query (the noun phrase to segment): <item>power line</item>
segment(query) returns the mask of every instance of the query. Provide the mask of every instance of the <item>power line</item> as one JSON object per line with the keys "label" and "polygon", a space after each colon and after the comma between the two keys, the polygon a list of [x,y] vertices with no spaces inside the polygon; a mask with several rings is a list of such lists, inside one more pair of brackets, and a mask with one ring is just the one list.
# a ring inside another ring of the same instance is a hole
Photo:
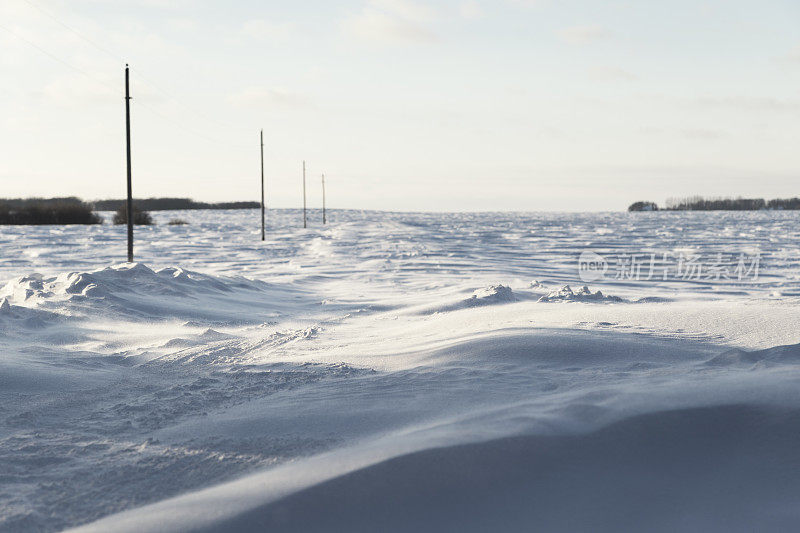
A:
{"label": "power line", "polygon": [[[32,41],[26,38],[1,23],[0,28],[57,62],[77,72],[91,80],[102,85],[114,93],[117,89],[81,68],[53,54]],[[192,128],[186,126],[162,113],[146,103],[139,101],[137,105],[149,111],[163,120],[182,130],[213,143],[222,144],[244,149],[248,147],[242,143],[233,143],[212,137]]]}
{"label": "power line", "polygon": [[[153,107],[140,101],[139,101],[137,105],[149,111],[163,120],[184,131],[210,142],[249,150],[251,148],[243,143],[236,143],[227,141],[210,136],[203,133],[198,130],[195,130],[184,125],[179,122],[172,119],[163,113],[157,110]],[[133,68],[130,70],[135,72]]]}
{"label": "power line", "polygon": [[60,25],[73,33],[77,36],[90,44],[97,49],[108,55],[117,61],[121,61],[121,58],[117,55],[88,37],[64,22],[54,14],[31,0],[24,0],[26,3],[40,11]]}
{"label": "power line", "polygon": [[[187,111],[226,128],[243,132],[250,130],[222,121],[189,108],[182,100],[177,98],[158,84],[154,82],[138,68],[130,66],[130,70],[137,75],[137,79],[148,85],[157,92],[158,92]],[[41,12],[61,26],[68,30],[98,50],[120,63],[124,63],[125,59],[120,56],[78,30],[64,22],[56,15],[32,0],[23,0],[28,4]],[[244,147],[244,143],[240,146]]]}
{"label": "power line", "polygon": [[[185,110],[199,117],[228,129],[241,132],[250,131],[243,128],[220,120],[192,109],[180,100],[146,77],[142,73],[138,68],[131,67],[131,71],[137,74],[138,77],[148,85],[164,96],[169,100],[181,107]],[[240,146],[244,147],[244,143]]]}
{"label": "power line", "polygon": [[116,90],[108,84],[98,79],[94,76],[86,71],[60,58],[41,47],[32,41],[26,38],[0,23],[0,28],[6,31],[15,37],[29,45],[50,58],[83,75],[103,85],[113,91]]}

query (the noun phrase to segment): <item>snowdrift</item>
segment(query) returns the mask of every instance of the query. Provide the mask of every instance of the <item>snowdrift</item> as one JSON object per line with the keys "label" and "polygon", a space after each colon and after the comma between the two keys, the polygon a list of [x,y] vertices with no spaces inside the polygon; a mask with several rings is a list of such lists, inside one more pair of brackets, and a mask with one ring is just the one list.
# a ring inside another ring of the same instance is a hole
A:
{"label": "snowdrift", "polygon": [[797,448],[797,436],[800,432],[800,411],[767,409],[742,405],[663,412],[634,417],[584,435],[518,437],[423,451],[399,457],[333,479],[239,515],[200,527],[195,531],[392,532],[423,531],[539,531],[562,532],[584,531],[613,532],[634,530],[727,532],[788,531],[800,520],[800,511],[796,504],[800,491],[800,452]]}
{"label": "snowdrift", "polygon": [[[255,212],[154,213],[158,224],[137,232],[137,264],[114,264],[125,255],[124,227],[4,227],[0,281],[0,531],[128,531],[329,530],[784,531],[800,528],[797,448],[800,366],[797,306],[800,301],[800,235],[794,216],[775,212],[738,214],[656,213],[644,218],[618,214],[424,214],[335,211],[326,227],[297,228],[300,211],[271,211],[264,243]],[[740,280],[678,272],[673,261],[690,253],[709,258],[761,257],[757,278]],[[602,257],[609,268],[601,279],[579,280],[578,259],[585,250]],[[649,272],[649,257],[670,271]],[[186,217],[186,226],[168,226],[165,221]],[[615,271],[620,264],[632,266],[636,255],[637,270]]]}
{"label": "snowdrift", "polygon": [[310,297],[297,288],[277,287],[263,282],[242,277],[213,276],[173,267],[154,270],[141,263],[124,263],[88,272],[71,272],[48,277],[35,273],[10,280],[0,290],[0,297],[11,304],[46,310],[75,317],[93,317],[101,314],[108,319],[113,318],[150,320],[171,318],[176,319],[208,320],[216,322],[258,323],[271,313]]}
{"label": "snowdrift", "polygon": [[[792,474],[800,463],[795,437],[800,431],[799,410],[736,404],[658,412],[631,417],[590,432],[571,435],[522,436],[424,450],[406,454],[336,475],[322,465],[316,476],[321,481],[283,497],[268,476],[231,484],[110,518],[75,530],[80,532],[115,531],[273,531],[299,532],[316,531],[525,531],[530,529],[552,531],[618,531],[622,530],[735,532],[790,530],[800,517],[795,503],[800,492],[800,478]],[[305,476],[290,468],[283,477],[299,474],[300,484]],[[260,498],[273,501],[259,505],[252,504]]]}

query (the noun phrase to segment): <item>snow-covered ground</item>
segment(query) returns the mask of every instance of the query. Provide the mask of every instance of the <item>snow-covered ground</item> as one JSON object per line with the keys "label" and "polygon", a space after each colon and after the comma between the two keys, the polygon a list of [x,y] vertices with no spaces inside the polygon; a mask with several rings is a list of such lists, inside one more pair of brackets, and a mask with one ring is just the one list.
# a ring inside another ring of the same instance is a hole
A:
{"label": "snow-covered ground", "polygon": [[[156,212],[157,226],[137,229],[137,264],[126,264],[123,227],[0,227],[0,531],[52,531],[77,526],[83,531],[628,531],[791,531],[800,528],[800,229],[796,213],[424,214],[334,211],[324,228],[313,210],[311,228],[302,230],[298,211],[269,211],[266,243],[261,243],[256,211]],[[167,220],[180,217],[190,224],[168,227]]]}

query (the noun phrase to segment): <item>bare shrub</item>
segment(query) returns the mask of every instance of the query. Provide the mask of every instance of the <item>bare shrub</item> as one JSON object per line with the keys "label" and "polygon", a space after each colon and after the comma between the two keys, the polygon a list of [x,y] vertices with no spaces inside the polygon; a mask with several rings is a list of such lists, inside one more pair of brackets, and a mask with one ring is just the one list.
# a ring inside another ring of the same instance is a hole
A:
{"label": "bare shrub", "polygon": [[[146,211],[141,211],[135,204],[133,207],[133,223],[136,225],[152,225],[153,221],[151,215]],[[113,223],[117,225],[123,224],[127,224],[127,207],[124,205],[116,211],[113,218]]]}

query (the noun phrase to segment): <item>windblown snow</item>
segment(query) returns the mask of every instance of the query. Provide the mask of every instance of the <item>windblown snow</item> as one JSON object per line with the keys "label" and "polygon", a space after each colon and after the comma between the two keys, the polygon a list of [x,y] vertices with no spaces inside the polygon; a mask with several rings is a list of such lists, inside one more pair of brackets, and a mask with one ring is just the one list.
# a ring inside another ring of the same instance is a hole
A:
{"label": "windblown snow", "polygon": [[0,531],[445,531],[788,531],[800,529],[800,228],[791,212],[582,214],[415,214],[333,211],[329,225],[299,229],[297,211],[270,211],[266,242],[260,242],[258,215],[252,211],[181,212],[188,226],[165,225],[176,213],[156,213],[157,226],[136,229],[138,263],[124,263],[124,227],[1,227],[0,245]]}

